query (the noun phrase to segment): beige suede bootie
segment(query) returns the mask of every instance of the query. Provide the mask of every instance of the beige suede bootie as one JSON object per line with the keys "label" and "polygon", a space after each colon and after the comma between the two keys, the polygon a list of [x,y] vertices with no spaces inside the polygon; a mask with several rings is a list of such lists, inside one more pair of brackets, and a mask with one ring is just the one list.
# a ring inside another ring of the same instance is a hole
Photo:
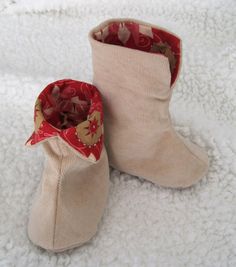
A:
{"label": "beige suede bootie", "polygon": [[181,61],[181,40],[173,34],[161,28],[143,22],[130,19],[116,19],[106,21],[91,31],[89,37],[92,49],[94,76],[94,84],[100,91],[103,97],[104,105],[106,141],[110,165],[122,171],[145,178],[161,186],[180,188],[188,187],[195,183],[206,174],[208,167],[208,157],[202,149],[179,136],[172,127],[169,111],[169,104],[173,87],[179,74]]}
{"label": "beige suede bootie", "polygon": [[35,131],[27,142],[27,145],[33,145],[37,143],[42,143],[47,157],[46,163],[41,182],[32,205],[28,228],[28,235],[32,242],[43,248],[54,251],[61,251],[78,246],[89,240],[97,232],[97,227],[103,213],[108,193],[109,181],[109,171],[107,155],[103,142],[103,115],[102,104],[99,92],[95,87],[86,83],[70,80],[61,80],[48,85],[40,94],[35,105]]}

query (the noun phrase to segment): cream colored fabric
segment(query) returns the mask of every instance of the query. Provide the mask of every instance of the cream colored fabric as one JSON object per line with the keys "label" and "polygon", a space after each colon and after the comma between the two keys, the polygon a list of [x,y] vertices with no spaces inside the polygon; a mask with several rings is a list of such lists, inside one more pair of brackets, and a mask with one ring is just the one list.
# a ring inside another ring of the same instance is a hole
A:
{"label": "cream colored fabric", "polygon": [[57,137],[47,139],[43,144],[47,157],[46,163],[42,179],[37,192],[35,198],[31,211],[28,228],[28,235],[32,242],[43,248],[54,251],[60,251],[80,245],[87,241],[96,233],[98,224],[101,219],[105,206],[107,198],[109,185],[109,171],[107,155],[104,147],[100,158],[95,164],[88,160],[82,159],[62,140]]}
{"label": "cream colored fabric", "polygon": [[[100,91],[103,97],[103,102],[105,110],[105,135],[108,154],[110,165],[122,171],[145,178],[159,185],[169,187],[178,188],[187,187],[195,183],[206,174],[208,167],[208,158],[205,152],[196,145],[185,140],[176,133],[172,126],[169,111],[169,103],[172,93],[172,88],[170,88],[170,81],[171,77],[168,59],[163,55],[144,52],[115,45],[108,44],[100,42],[94,39],[94,33],[98,31],[111,22],[116,20],[110,20],[101,24],[90,32],[89,37],[92,49],[93,65],[94,74],[93,83]],[[118,21],[130,21],[127,19],[121,19]],[[145,22],[135,21],[144,25]]]}

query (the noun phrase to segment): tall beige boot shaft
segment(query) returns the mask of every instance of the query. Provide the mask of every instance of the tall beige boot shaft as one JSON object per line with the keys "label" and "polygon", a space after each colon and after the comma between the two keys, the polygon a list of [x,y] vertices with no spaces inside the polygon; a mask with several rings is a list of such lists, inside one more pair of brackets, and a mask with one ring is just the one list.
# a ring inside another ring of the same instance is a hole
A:
{"label": "tall beige boot shaft", "polygon": [[102,93],[105,112],[105,132],[109,161],[111,165],[122,171],[145,178],[159,185],[170,187],[187,187],[195,183],[206,174],[208,166],[208,157],[202,149],[179,136],[173,129],[169,113],[169,103],[172,93],[172,88],[178,77],[181,63],[181,41],[177,36],[155,26],[142,22],[129,19],[117,19],[106,21],[91,31],[89,35],[92,50],[94,77],[94,84]]}
{"label": "tall beige boot shaft", "polygon": [[33,243],[43,248],[58,252],[81,245],[93,237],[96,232],[104,210],[108,194],[109,180],[109,172],[108,161],[106,151],[103,145],[103,116],[101,99],[98,91],[94,86],[79,82],[70,80],[62,80],[51,84],[45,88],[39,96],[36,102],[35,111],[35,131],[26,144],[33,145],[41,141],[46,155],[46,162],[41,182],[39,186],[32,206],[29,220],[28,231],[29,237]]}

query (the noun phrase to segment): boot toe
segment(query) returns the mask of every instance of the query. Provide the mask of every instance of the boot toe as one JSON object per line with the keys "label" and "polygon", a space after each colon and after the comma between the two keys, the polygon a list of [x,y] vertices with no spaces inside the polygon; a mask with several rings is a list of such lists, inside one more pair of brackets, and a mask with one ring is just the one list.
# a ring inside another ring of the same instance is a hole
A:
{"label": "boot toe", "polygon": [[200,147],[192,143],[185,139],[184,138],[184,142],[191,155],[189,155],[189,162],[186,163],[189,165],[189,170],[188,177],[183,177],[182,181],[179,182],[180,187],[184,188],[189,187],[195,184],[203,178],[206,174],[208,170],[209,165],[209,161],[207,153]]}

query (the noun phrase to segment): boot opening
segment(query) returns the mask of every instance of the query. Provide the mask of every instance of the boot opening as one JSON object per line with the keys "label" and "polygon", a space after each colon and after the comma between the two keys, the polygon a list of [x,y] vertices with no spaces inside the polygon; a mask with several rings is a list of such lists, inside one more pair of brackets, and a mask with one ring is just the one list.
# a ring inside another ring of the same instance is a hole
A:
{"label": "boot opening", "polygon": [[41,103],[41,108],[42,114],[45,120],[49,123],[55,127],[59,129],[65,129],[76,126],[83,121],[87,120],[87,116],[91,105],[91,98],[87,95],[86,85],[81,83],[73,83],[73,81],[69,81],[65,82],[57,82],[57,84],[49,88],[44,92],[43,96],[43,100]]}
{"label": "boot opening", "polygon": [[93,162],[97,161],[100,157],[103,147],[103,112],[101,96],[97,88],[91,84],[85,82],[68,79],[65,79],[56,81],[46,86],[36,100],[34,112],[34,131],[30,138],[27,140],[26,145],[33,145],[41,142],[53,137],[57,137],[66,143],[83,157],[88,158]]}
{"label": "boot opening", "polygon": [[126,20],[122,21],[117,21],[109,22],[101,27],[98,31],[93,33],[93,38],[98,41],[109,44],[121,46],[142,51],[152,53],[165,55],[169,60],[170,69],[171,73],[171,86],[176,79],[179,70],[180,62],[180,39],[174,35],[165,31],[166,30],[159,29],[152,26],[143,24],[139,22],[133,21],[129,21]]}

